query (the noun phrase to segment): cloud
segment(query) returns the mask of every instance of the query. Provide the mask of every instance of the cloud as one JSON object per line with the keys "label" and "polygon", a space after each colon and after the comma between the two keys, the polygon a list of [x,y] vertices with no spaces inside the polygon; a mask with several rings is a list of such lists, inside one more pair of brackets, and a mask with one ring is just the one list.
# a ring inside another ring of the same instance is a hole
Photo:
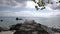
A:
{"label": "cloud", "polygon": [[55,3],[59,1],[55,0],[52,0],[51,2],[53,2],[53,4],[47,4],[47,6],[54,10],[59,9],[60,9],[60,3]]}
{"label": "cloud", "polygon": [[59,9],[60,11],[60,5],[55,8],[55,9]]}
{"label": "cloud", "polygon": [[26,4],[26,8],[35,8],[35,3],[32,1],[27,1]]}
{"label": "cloud", "polygon": [[[13,8],[22,7],[33,8],[34,8],[34,4],[35,6],[34,2],[33,2],[30,0],[0,0],[0,6],[13,6]],[[49,1],[54,3],[52,4],[48,4],[47,6],[53,9],[60,9],[60,4],[58,2],[58,4],[54,2],[57,2],[57,0],[51,0]],[[44,1],[47,2],[47,0]]]}
{"label": "cloud", "polygon": [[45,12],[33,11],[20,11],[16,12],[10,11],[6,11],[0,12],[0,16],[9,16],[18,17],[16,16],[21,17],[19,16],[26,17],[52,17],[59,16],[60,14],[60,13],[57,9],[56,11],[46,12],[45,14]]}
{"label": "cloud", "polygon": [[35,9],[31,7],[35,7],[33,6],[33,2],[32,4],[30,0],[0,0],[0,11],[26,11],[24,10],[30,11],[28,10],[32,11],[36,10]]}
{"label": "cloud", "polygon": [[16,8],[5,6],[0,6],[0,12],[3,11],[3,12],[6,11],[18,12],[21,11],[35,11],[35,9],[33,8],[23,8],[25,7]]}
{"label": "cloud", "polygon": [[5,17],[3,16],[8,17],[18,17],[22,16],[25,17],[29,17],[33,16],[33,12],[29,11],[24,11],[16,12],[8,11],[4,11],[2,12],[1,10],[0,15],[1,16]]}
{"label": "cloud", "polygon": [[0,0],[0,6],[10,6],[21,7],[25,7],[26,5],[26,3],[24,3],[28,0]]}
{"label": "cloud", "polygon": [[[46,0],[45,0],[46,6],[46,7],[50,7],[46,9],[50,9],[49,8],[53,10],[60,9],[60,3],[55,3],[59,1],[55,0],[50,0],[50,2],[53,2],[53,4],[47,4],[48,1]],[[35,4],[35,3],[31,1],[27,1],[27,6],[25,7],[32,8],[36,8],[34,6],[38,4]]]}
{"label": "cloud", "polygon": [[[54,11],[53,9],[55,9],[56,7],[59,6],[59,4],[55,5],[56,3],[54,2],[54,4],[49,4],[47,5],[45,10],[39,10],[39,11],[35,11],[34,6],[35,4],[32,1],[29,1],[29,0],[0,0],[0,14],[2,17],[3,15],[5,16],[6,15],[7,16],[8,15],[8,16],[32,16],[33,17],[33,16],[36,17],[37,16],[37,17],[51,17],[52,16],[60,15],[60,12],[59,12],[60,10],[59,11]],[[19,8],[12,8],[12,7],[8,7],[8,6],[15,6],[15,7],[19,7]],[[51,8],[53,8],[51,9]],[[4,11],[3,10],[4,10]],[[3,12],[2,11],[3,11]],[[7,11],[7,12],[6,12]],[[41,12],[42,11],[42,12]],[[44,12],[43,12],[44,11]]]}

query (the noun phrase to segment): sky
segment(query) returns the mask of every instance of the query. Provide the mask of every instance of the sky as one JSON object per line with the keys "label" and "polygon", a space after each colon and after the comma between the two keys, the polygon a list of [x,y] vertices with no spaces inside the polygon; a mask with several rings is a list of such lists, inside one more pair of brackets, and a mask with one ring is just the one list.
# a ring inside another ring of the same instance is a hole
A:
{"label": "sky", "polygon": [[[52,0],[50,1],[53,2],[55,3],[52,4],[48,4],[46,5],[46,9],[42,10],[38,10],[38,11],[34,8],[35,4],[33,1],[29,0],[0,0],[0,16],[1,16],[5,17],[3,16],[9,17],[13,17],[11,16],[18,17],[22,16],[29,17],[47,17],[60,16],[60,4],[58,3],[57,5],[55,2],[58,2],[55,0],[52,1]],[[47,2],[46,0],[45,2]]]}

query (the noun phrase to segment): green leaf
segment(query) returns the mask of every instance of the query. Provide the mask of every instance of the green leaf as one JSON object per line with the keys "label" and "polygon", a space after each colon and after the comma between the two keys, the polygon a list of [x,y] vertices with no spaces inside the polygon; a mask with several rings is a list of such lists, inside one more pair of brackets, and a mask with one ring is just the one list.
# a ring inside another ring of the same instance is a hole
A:
{"label": "green leaf", "polygon": [[37,3],[39,7],[43,6],[38,2],[39,3]]}
{"label": "green leaf", "polygon": [[38,7],[38,6],[35,6],[36,10],[40,9]]}

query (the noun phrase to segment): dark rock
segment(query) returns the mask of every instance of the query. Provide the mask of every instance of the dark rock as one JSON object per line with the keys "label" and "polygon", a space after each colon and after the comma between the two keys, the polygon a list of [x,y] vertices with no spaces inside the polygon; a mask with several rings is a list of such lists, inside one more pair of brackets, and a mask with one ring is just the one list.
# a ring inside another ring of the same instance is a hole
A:
{"label": "dark rock", "polygon": [[19,24],[13,25],[11,26],[9,30],[19,30],[19,29],[22,24],[21,23],[17,23]]}
{"label": "dark rock", "polygon": [[4,30],[1,26],[0,28],[0,32]]}
{"label": "dark rock", "polygon": [[24,19],[19,19],[17,16],[16,20],[22,20]]}
{"label": "dark rock", "polygon": [[23,23],[21,24],[17,24],[12,28],[16,30],[17,31],[13,33],[15,34],[50,34],[48,32],[44,30],[41,26],[41,24],[37,23],[33,20],[27,20]]}

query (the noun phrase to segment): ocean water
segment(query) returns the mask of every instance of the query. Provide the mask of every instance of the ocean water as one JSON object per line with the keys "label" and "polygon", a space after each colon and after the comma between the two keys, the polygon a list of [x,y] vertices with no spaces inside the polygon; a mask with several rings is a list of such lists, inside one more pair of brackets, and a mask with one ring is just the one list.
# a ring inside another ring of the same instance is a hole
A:
{"label": "ocean water", "polygon": [[0,20],[2,19],[3,21],[2,22],[0,21],[0,26],[5,27],[9,27],[9,25],[17,24],[18,23],[22,23],[24,21],[22,20],[16,20],[16,17],[0,17]]}
{"label": "ocean water", "polygon": [[39,17],[19,17],[19,19],[22,18],[20,19],[24,19],[22,20],[16,20],[16,17],[0,17],[0,20],[2,19],[3,21],[2,22],[0,21],[0,26],[3,27],[9,27],[11,25],[19,23],[25,23],[23,22],[27,19],[31,19],[36,21],[35,22],[39,23],[46,26],[51,27],[60,28],[59,25],[60,27],[60,16],[59,18],[55,17],[51,18]]}

